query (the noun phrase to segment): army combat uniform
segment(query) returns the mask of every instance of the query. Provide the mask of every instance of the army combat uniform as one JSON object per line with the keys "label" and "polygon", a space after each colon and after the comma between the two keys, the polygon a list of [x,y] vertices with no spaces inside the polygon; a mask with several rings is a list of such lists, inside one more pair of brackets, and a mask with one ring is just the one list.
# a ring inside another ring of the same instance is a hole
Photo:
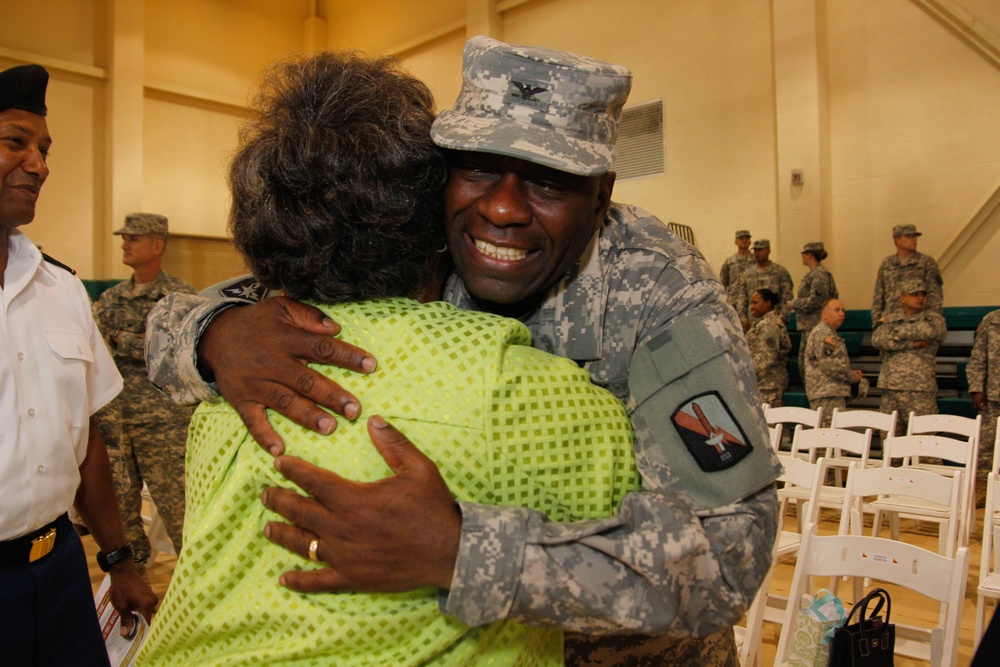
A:
{"label": "army combat uniform", "polygon": [[[769,445],[749,352],[718,281],[701,255],[648,213],[630,206],[613,204],[598,235],[579,261],[526,319],[535,347],[573,359],[589,371],[594,382],[625,401],[636,432],[635,453],[644,491],[627,495],[615,517],[596,522],[554,523],[529,510],[462,503],[462,537],[452,586],[442,602],[442,611],[474,626],[505,618],[593,633],[631,631],[637,635],[566,636],[567,664],[737,665],[731,626],[741,619],[770,564],[776,525],[776,497],[773,482],[780,467]],[[214,291],[214,302],[176,294],[159,304],[151,316],[148,349],[151,379],[178,400],[211,399],[216,395],[196,372],[195,340],[220,306],[220,295],[235,303],[265,296],[249,277]],[[449,279],[444,298],[464,309],[478,308],[455,274]],[[629,651],[628,663],[615,662],[621,651]],[[631,645],[642,645],[639,657]]]}
{"label": "army combat uniform", "polygon": [[806,345],[805,360],[806,368],[805,383],[807,398],[812,409],[823,408],[823,427],[829,426],[834,408],[845,409],[855,375],[850,366],[850,359],[844,341],[829,324],[821,321],[811,331]]}
{"label": "army combat uniform", "polygon": [[[926,309],[910,318],[903,311],[889,316],[887,321],[875,324],[872,335],[872,345],[883,353],[878,385],[883,392],[879,411],[889,414],[894,410],[898,411],[897,434],[906,434],[910,411],[920,415],[937,414],[937,386],[935,368],[937,350],[947,333],[945,319],[937,312]],[[931,341],[927,347],[913,347],[916,341]]]}
{"label": "army combat uniform", "polygon": [[893,314],[903,312],[899,299],[901,293],[900,284],[905,280],[919,280],[925,285],[927,294],[925,309],[940,313],[943,306],[943,278],[937,262],[930,256],[915,251],[914,256],[901,260],[896,253],[887,257],[879,265],[872,301],[871,312],[873,326],[880,318]]}
{"label": "army combat uniform", "polygon": [[761,401],[773,407],[780,407],[783,403],[783,394],[788,386],[787,356],[791,348],[791,342],[785,324],[773,309],[754,324],[746,335],[754,364]]}
{"label": "army combat uniform", "polygon": [[987,479],[992,468],[998,417],[1000,417],[1000,309],[987,314],[979,326],[967,368],[970,393],[984,393],[984,402],[981,412],[983,421],[980,436],[977,478],[981,480]]}
{"label": "army combat uniform", "polygon": [[115,400],[95,416],[107,444],[126,536],[133,545],[136,564],[144,564],[150,554],[150,545],[141,520],[141,489],[145,481],[175,551],[180,552],[184,509],[184,459],[188,424],[193,411],[190,407],[175,405],[149,382],[145,365],[144,342],[147,314],[159,299],[171,293],[195,294],[192,286],[161,271],[152,283],[138,285],[130,278],[106,290],[94,307],[94,314],[103,336],[124,379],[124,389]]}
{"label": "army combat uniform", "polygon": [[755,263],[744,271],[742,275],[736,290],[736,301],[734,305],[741,320],[748,320],[752,326],[757,319],[750,314],[749,309],[750,297],[758,290],[764,288],[769,289],[779,296],[779,302],[774,309],[783,320],[787,320],[789,305],[793,297],[793,285],[789,272],[781,265],[771,261],[763,269]]}
{"label": "army combat uniform", "polygon": [[734,304],[735,290],[740,278],[745,270],[754,264],[754,257],[752,253],[745,255],[741,255],[737,253],[726,259],[720,270],[720,280],[730,296],[730,302]]}

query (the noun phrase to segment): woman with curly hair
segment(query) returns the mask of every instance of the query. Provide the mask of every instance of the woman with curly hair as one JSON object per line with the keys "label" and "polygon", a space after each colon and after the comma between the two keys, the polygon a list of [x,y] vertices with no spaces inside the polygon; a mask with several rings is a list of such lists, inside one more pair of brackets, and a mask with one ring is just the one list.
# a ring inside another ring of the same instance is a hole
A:
{"label": "woman with curly hair", "polygon": [[[611,516],[625,493],[637,487],[630,424],[621,402],[589,382],[588,374],[573,363],[531,348],[529,331],[517,321],[416,299],[440,292],[444,242],[441,206],[446,167],[428,132],[433,118],[431,93],[390,58],[368,59],[349,53],[326,53],[279,65],[269,73],[228,175],[233,197],[229,229],[256,277],[267,287],[315,304],[342,326],[341,337],[377,356],[379,368],[364,376],[330,366],[314,367],[350,390],[374,416],[365,423],[338,419],[333,435],[320,436],[274,413],[268,416],[291,454],[357,482],[373,482],[394,474],[372,443],[368,431],[390,422],[412,440],[424,444],[456,500],[539,509],[556,522]],[[264,538],[267,522],[282,520],[259,501],[265,487],[292,487],[275,469],[272,457],[255,443],[234,408],[223,400],[197,409],[188,439],[186,539],[168,592],[138,661],[143,665],[562,665],[561,631],[503,621],[472,628],[440,613],[436,587],[404,593],[303,594],[282,586],[278,577],[289,569],[318,569],[329,556],[318,539],[312,539],[307,554],[297,555]]]}

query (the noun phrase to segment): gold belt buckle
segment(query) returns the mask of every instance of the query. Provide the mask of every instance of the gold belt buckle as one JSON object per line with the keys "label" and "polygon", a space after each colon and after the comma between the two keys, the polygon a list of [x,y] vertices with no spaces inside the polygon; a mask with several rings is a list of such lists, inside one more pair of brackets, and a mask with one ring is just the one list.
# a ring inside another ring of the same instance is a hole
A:
{"label": "gold belt buckle", "polygon": [[29,556],[29,562],[34,562],[49,554],[53,550],[56,537],[56,529],[54,526],[46,533],[32,540],[32,544]]}

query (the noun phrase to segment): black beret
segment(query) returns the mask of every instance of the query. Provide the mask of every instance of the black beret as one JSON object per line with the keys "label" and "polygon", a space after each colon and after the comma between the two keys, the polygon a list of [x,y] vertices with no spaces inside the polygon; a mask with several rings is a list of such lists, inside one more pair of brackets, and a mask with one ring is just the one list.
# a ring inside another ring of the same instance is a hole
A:
{"label": "black beret", "polygon": [[42,116],[46,116],[45,95],[49,75],[45,68],[39,65],[32,64],[17,66],[0,72],[0,112],[11,108],[24,110]]}

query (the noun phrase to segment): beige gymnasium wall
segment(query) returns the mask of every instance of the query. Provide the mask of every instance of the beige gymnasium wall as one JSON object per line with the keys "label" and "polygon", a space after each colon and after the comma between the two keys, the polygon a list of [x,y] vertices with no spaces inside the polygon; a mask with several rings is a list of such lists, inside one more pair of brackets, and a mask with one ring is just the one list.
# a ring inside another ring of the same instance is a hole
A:
{"label": "beige gymnasium wall", "polygon": [[[919,249],[939,257],[946,277],[946,305],[1000,304],[1000,272],[990,260],[1000,251],[1000,114],[1000,4],[990,0],[642,0],[437,0],[145,0],[37,0],[33,3],[6,1],[0,30],[0,66],[36,59],[53,69],[49,123],[56,141],[51,175],[30,235],[88,277],[124,276],[115,242],[107,240],[114,212],[141,207],[166,212],[178,232],[223,237],[227,197],[222,176],[249,89],[266,63],[293,51],[324,46],[396,53],[434,91],[440,107],[449,105],[459,89],[461,48],[469,34],[490,34],[503,40],[569,49],[631,66],[635,74],[631,103],[664,100],[666,172],[617,184],[616,199],[642,205],[662,218],[691,225],[707,258],[716,269],[732,250],[732,231],[741,226],[773,241],[773,258],[787,266],[797,282],[805,272],[797,254],[803,242],[822,239],[829,245],[831,267],[850,308],[867,308],[877,263],[892,250],[890,226],[911,221],[925,232]],[[791,169],[803,169],[805,184],[792,186]],[[125,94],[108,92],[111,79],[123,82]]]}

